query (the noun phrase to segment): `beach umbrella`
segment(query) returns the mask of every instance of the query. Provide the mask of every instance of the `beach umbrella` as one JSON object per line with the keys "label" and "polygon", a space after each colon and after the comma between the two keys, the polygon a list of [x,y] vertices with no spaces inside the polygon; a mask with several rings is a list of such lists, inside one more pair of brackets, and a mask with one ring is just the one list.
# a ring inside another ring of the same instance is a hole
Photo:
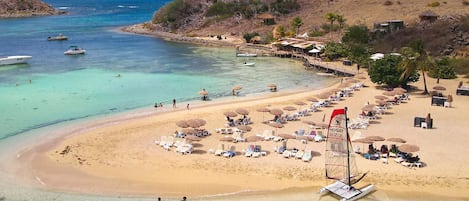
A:
{"label": "beach umbrella", "polygon": [[282,109],[288,111],[293,111],[297,109],[298,108],[296,108],[292,106],[287,106]]}
{"label": "beach umbrella", "polygon": [[188,127],[197,128],[203,126],[206,124],[206,121],[202,119],[191,119],[187,121],[187,124],[190,126]]}
{"label": "beach umbrella", "polygon": [[364,138],[361,138],[359,139],[353,140],[353,142],[361,143],[366,144],[371,144],[375,141]]}
{"label": "beach umbrella", "polygon": [[307,105],[307,104],[301,101],[295,101],[294,104],[297,105],[301,106],[306,105]]}
{"label": "beach umbrella", "polygon": [[310,97],[305,100],[313,102],[318,102],[318,100],[317,99],[313,97]]}
{"label": "beach umbrella", "polygon": [[387,141],[401,143],[406,143],[406,140],[405,140],[401,138],[389,138],[385,140]]}
{"label": "beach umbrella", "polygon": [[236,86],[232,87],[232,90],[241,90],[242,88],[242,86]]}
{"label": "beach umbrella", "polygon": [[400,91],[405,93],[406,91],[407,93],[407,90],[401,87],[396,87],[398,88],[394,88],[393,91]]}
{"label": "beach umbrella", "polygon": [[453,98],[451,94],[450,93],[447,97],[447,102],[451,102],[449,103],[453,102]]}
{"label": "beach umbrella", "polygon": [[388,103],[386,101],[382,100],[376,100],[376,103],[381,106],[385,105]]}
{"label": "beach umbrella", "polygon": [[283,114],[283,111],[279,109],[275,108],[276,109],[271,109],[270,112],[270,114],[277,116],[279,116]]}
{"label": "beach umbrella", "polygon": [[275,122],[271,123],[269,123],[269,125],[275,128],[282,128],[285,126],[283,124]]}
{"label": "beach umbrella", "polygon": [[233,137],[229,136],[224,136],[226,137],[223,137],[218,140],[223,141],[231,142],[235,140]]}
{"label": "beach umbrella", "polygon": [[355,79],[351,78],[353,79],[347,79],[346,82],[352,83],[356,83],[361,82],[359,80]]}
{"label": "beach umbrella", "polygon": [[394,91],[386,91],[382,93],[384,94],[383,95],[389,96],[393,96],[396,95]]}
{"label": "beach umbrella", "polygon": [[335,88],[328,91],[332,94],[336,93],[340,91],[341,91],[343,90],[339,88]]}
{"label": "beach umbrella", "polygon": [[208,91],[204,90],[200,91],[199,90],[199,94],[203,96],[208,95]]}
{"label": "beach umbrella", "polygon": [[265,140],[263,139],[265,138],[255,135],[251,136],[249,136],[245,138],[247,142],[253,142]]}
{"label": "beach umbrella", "polygon": [[265,111],[266,112],[270,112],[270,109],[263,107],[265,108],[260,108],[256,109],[256,111],[264,113],[263,114],[262,116],[263,118],[262,122],[264,122],[265,121],[264,116]]}
{"label": "beach umbrella", "polygon": [[329,98],[331,94],[328,92],[325,92],[321,93],[315,96],[318,98],[321,99],[328,99]]}
{"label": "beach umbrella", "polygon": [[316,123],[310,120],[303,120],[302,122],[309,125],[316,125]]}
{"label": "beach umbrella", "polygon": [[294,135],[290,134],[278,134],[278,136],[283,138],[284,139],[296,139],[296,137]]}
{"label": "beach umbrella", "polygon": [[418,146],[414,145],[407,144],[403,144],[403,145],[398,146],[398,150],[404,152],[408,153],[415,152],[419,151],[421,149]]}
{"label": "beach umbrella", "polygon": [[351,83],[347,82],[344,82],[342,83],[337,87],[341,88],[345,88],[349,87]]}
{"label": "beach umbrella", "polygon": [[178,127],[185,128],[189,127],[189,124],[188,126],[187,121],[183,120],[179,120],[181,121],[176,122],[176,124]]}
{"label": "beach umbrella", "polygon": [[267,87],[272,88],[274,88],[278,86],[274,83],[271,83],[267,85]]}
{"label": "beach umbrella", "polygon": [[248,115],[249,113],[249,111],[243,108],[238,108],[235,110],[238,114],[243,115]]}
{"label": "beach umbrella", "polygon": [[365,140],[374,141],[383,141],[386,139],[380,136],[369,136],[364,138]]}
{"label": "beach umbrella", "polygon": [[251,127],[247,125],[238,125],[237,128],[243,131],[247,132],[252,130],[252,127]]}
{"label": "beach umbrella", "polygon": [[202,138],[198,137],[194,135],[186,135],[184,138],[191,141],[201,141]]}
{"label": "beach umbrella", "polygon": [[237,113],[231,111],[227,111],[223,113],[225,116],[230,117],[236,117],[237,115]]}
{"label": "beach umbrella", "polygon": [[437,85],[433,87],[434,90],[443,91],[447,89],[445,87],[440,85]]}
{"label": "beach umbrella", "polygon": [[379,95],[375,96],[375,99],[383,100],[387,100],[389,98],[387,97],[382,95]]}
{"label": "beach umbrella", "polygon": [[315,139],[311,136],[305,135],[301,136],[297,136],[296,139],[301,140],[313,141]]}
{"label": "beach umbrella", "polygon": [[319,123],[314,126],[324,129],[329,127],[330,126],[326,123]]}
{"label": "beach umbrella", "polygon": [[195,129],[191,128],[186,128],[182,130],[182,134],[183,133],[187,135],[190,135],[198,133],[197,132]]}
{"label": "beach umbrella", "polygon": [[376,110],[376,105],[372,104],[374,105],[369,104],[371,105],[367,105],[365,106],[360,110],[365,111],[371,111],[372,112]]}

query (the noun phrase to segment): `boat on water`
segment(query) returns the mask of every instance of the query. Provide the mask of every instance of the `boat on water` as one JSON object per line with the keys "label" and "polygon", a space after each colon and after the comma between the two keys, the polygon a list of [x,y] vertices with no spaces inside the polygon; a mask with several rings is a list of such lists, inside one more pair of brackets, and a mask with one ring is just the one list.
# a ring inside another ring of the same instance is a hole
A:
{"label": "boat on water", "polygon": [[33,57],[31,56],[9,56],[1,57],[0,55],[0,65],[7,65],[20,64],[25,63]]}
{"label": "boat on water", "polygon": [[326,142],[325,162],[326,178],[335,181],[335,182],[320,189],[320,194],[323,195],[330,193],[332,193],[340,197],[340,201],[352,201],[363,197],[375,190],[375,185],[370,184],[360,189],[356,189],[352,185],[360,181],[366,174],[359,175],[355,161],[349,134],[347,126],[347,108],[333,110],[329,124]]}
{"label": "boat on water", "polygon": [[68,40],[68,37],[63,35],[60,33],[56,36],[50,36],[46,39],[49,41],[54,41],[58,40],[56,41]]}
{"label": "boat on water", "polygon": [[320,72],[316,73],[317,75],[324,76],[332,76],[330,77],[335,76],[333,73],[329,73]]}
{"label": "boat on water", "polygon": [[255,66],[255,63],[253,62],[244,62],[244,64],[242,65],[249,66]]}
{"label": "boat on water", "polygon": [[257,53],[237,53],[236,56],[239,57],[257,57]]}
{"label": "boat on water", "polygon": [[70,47],[66,52],[65,50],[64,55],[76,55],[85,54],[86,50],[83,49],[83,48],[76,46],[70,46]]}

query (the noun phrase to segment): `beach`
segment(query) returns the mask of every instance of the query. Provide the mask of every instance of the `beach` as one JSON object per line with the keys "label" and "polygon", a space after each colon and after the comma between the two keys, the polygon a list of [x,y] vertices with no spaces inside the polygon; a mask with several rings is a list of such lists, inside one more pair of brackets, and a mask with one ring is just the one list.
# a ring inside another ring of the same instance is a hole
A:
{"label": "beach", "polygon": [[[55,130],[56,136],[36,141],[17,151],[17,157],[5,164],[24,183],[48,190],[103,195],[160,196],[170,198],[188,197],[201,200],[214,199],[249,199],[249,195],[266,195],[265,200],[278,200],[274,192],[287,195],[297,191],[309,193],[316,192],[327,183],[324,173],[324,142],[310,142],[304,144],[297,140],[288,140],[288,147],[313,149],[313,159],[309,162],[285,158],[272,150],[281,143],[268,141],[231,143],[219,141],[223,136],[214,130],[223,127],[226,120],[224,112],[244,108],[250,112],[252,131],[245,133],[245,137],[261,133],[267,129],[280,133],[292,133],[301,128],[308,130],[309,126],[301,121],[310,120],[315,122],[328,121],[332,109],[347,107],[350,119],[356,118],[365,104],[374,103],[374,96],[383,94],[383,89],[366,79],[360,81],[366,86],[353,92],[352,96],[336,102],[330,107],[323,108],[297,121],[288,121],[283,128],[276,128],[260,123],[266,119],[272,119],[274,115],[255,111],[260,107],[277,108],[294,105],[294,101],[303,101],[320,93],[337,87],[340,83],[315,91],[283,91],[243,97],[231,97],[209,101],[192,101],[188,111],[185,103],[178,103],[174,110],[169,104],[162,112],[152,107],[138,112],[144,115],[125,115],[99,118],[90,122],[75,125],[75,129]],[[407,168],[391,160],[388,164],[355,156],[359,171],[370,173],[357,186],[374,183],[378,190],[370,196],[377,199],[393,198],[413,200],[414,196],[438,200],[466,200],[469,183],[469,169],[465,164],[469,159],[466,154],[469,149],[465,144],[466,135],[464,123],[467,116],[463,111],[469,109],[469,96],[455,96],[457,84],[461,80],[467,83],[466,77],[452,80],[441,80],[439,85],[446,86],[445,94],[453,94],[454,100],[451,108],[432,106],[430,96],[421,94],[423,86],[421,81],[411,84],[418,89],[410,92],[410,100],[398,105],[394,105],[376,120],[371,121],[368,128],[350,130],[351,137],[377,135],[385,138],[398,137],[407,140],[408,144],[418,145],[421,149],[416,153],[426,165],[422,168]],[[154,143],[164,135],[172,136],[177,129],[176,121],[200,118],[208,122],[203,128],[213,133],[194,144],[193,154],[183,155],[164,149]],[[250,144],[261,145],[268,155],[258,158],[249,158],[239,155],[229,159],[211,154],[209,150],[217,148],[219,143],[224,143],[225,147],[234,146],[238,154]],[[414,117],[424,117],[430,112],[434,121],[432,130],[413,126]],[[429,89],[436,84],[436,80],[427,77]],[[375,147],[391,142],[375,142]],[[357,144],[362,147],[366,150],[366,145]],[[60,153],[68,149],[66,154]]]}

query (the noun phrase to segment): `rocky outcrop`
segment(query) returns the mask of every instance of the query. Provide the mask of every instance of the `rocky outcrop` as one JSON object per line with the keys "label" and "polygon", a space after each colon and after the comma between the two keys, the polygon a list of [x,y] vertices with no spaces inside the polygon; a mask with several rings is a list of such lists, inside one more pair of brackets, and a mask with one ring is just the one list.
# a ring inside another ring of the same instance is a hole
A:
{"label": "rocky outcrop", "polygon": [[63,14],[65,13],[61,11],[55,9],[49,5],[39,0],[0,0],[0,18],[24,17],[48,15]]}

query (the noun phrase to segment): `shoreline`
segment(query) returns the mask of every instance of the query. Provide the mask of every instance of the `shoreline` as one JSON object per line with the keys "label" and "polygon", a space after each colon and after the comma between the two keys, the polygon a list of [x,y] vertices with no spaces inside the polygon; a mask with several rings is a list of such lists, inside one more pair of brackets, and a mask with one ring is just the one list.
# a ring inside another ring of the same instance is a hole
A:
{"label": "shoreline", "polygon": [[[180,196],[181,188],[168,183],[162,184],[155,184],[143,178],[150,176],[135,175],[130,173],[126,173],[121,177],[112,176],[113,182],[120,181],[119,184],[133,184],[124,189],[118,188],[119,193],[113,191],[116,187],[106,182],[106,178],[116,173],[111,174],[107,171],[127,172],[136,166],[128,166],[121,162],[116,161],[117,166],[98,164],[94,164],[95,168],[83,168],[71,161],[54,157],[53,150],[59,151],[67,144],[76,144],[75,140],[81,141],[95,138],[101,135],[110,135],[110,133],[120,132],[122,138],[118,143],[123,143],[125,139],[135,142],[150,152],[162,158],[155,158],[146,154],[140,157],[158,161],[170,161],[176,165],[165,166],[158,170],[168,172],[167,168],[171,167],[179,171],[186,172],[191,172],[187,167],[197,167],[196,170],[202,175],[212,175],[207,178],[213,178],[215,175],[222,174],[214,177],[216,178],[221,176],[229,178],[235,181],[240,177],[244,179],[253,178],[266,179],[271,182],[280,181],[287,183],[273,189],[267,188],[254,189],[251,193],[256,194],[256,192],[261,194],[267,190],[282,191],[281,189],[295,189],[303,185],[314,187],[324,185],[324,181],[320,164],[323,160],[321,154],[314,158],[311,164],[293,164],[286,165],[282,164],[284,159],[275,156],[275,153],[271,153],[261,161],[250,161],[242,156],[238,156],[230,160],[221,160],[208,155],[208,153],[203,152],[182,158],[174,153],[170,153],[163,151],[158,147],[149,147],[152,142],[147,138],[158,139],[148,134],[148,129],[155,130],[162,130],[162,133],[171,133],[168,131],[177,129],[174,123],[179,117],[186,119],[188,114],[205,116],[210,114],[206,110],[214,112],[221,116],[221,112],[234,106],[253,105],[257,106],[264,105],[281,105],[296,99],[300,99],[328,90],[326,88],[313,92],[309,91],[297,92],[279,92],[275,94],[265,94],[264,96],[246,97],[237,97],[234,101],[227,97],[227,100],[215,100],[208,103],[203,102],[197,107],[194,103],[194,107],[189,111],[185,111],[184,108],[176,111],[169,111],[156,114],[150,113],[142,117],[132,117],[115,122],[109,121],[109,116],[105,116],[97,119],[108,123],[102,126],[92,127],[85,126],[83,132],[73,134],[59,129],[58,133],[64,134],[63,138],[59,138],[44,140],[45,144],[39,145],[37,144],[29,145],[35,148],[24,151],[20,158],[28,158],[22,162],[34,169],[33,172],[44,171],[38,178],[46,178],[51,176],[52,172],[59,172],[64,171],[68,173],[73,172],[81,177],[86,176],[95,184],[101,184],[93,187],[93,191],[87,191],[84,189],[76,191],[72,189],[82,189],[71,184],[65,184],[53,179],[42,179],[40,180],[48,184],[45,189],[69,192],[85,193],[96,192],[96,194],[115,195],[115,193],[122,195],[123,191],[127,190],[127,195],[145,195],[149,196],[155,194],[153,190],[147,191],[155,187],[135,186],[138,183],[158,186],[158,189],[165,190],[162,186],[171,186],[172,189],[179,189],[177,195],[170,193],[159,192],[159,195],[164,195],[168,197],[176,197]],[[459,184],[463,186],[468,183],[463,179],[467,177],[467,167],[459,177],[453,173],[444,173],[440,170],[435,173],[426,170],[427,167],[420,169],[410,171],[418,177],[409,180],[407,169],[401,169],[390,171],[383,170],[377,161],[358,160],[359,168],[363,165],[373,171],[363,180],[366,182],[371,182],[378,185],[379,191],[387,192],[397,189],[401,189],[400,193],[431,192],[435,193],[440,196],[449,196],[444,193],[452,190],[455,198],[465,198],[464,189],[453,189]],[[239,192],[244,192],[245,184],[239,187],[229,186],[221,187],[223,184],[217,184],[216,192],[208,191],[186,192],[191,197],[197,197],[203,200],[204,196],[216,194],[231,195],[235,197],[240,196]],[[254,170],[259,169],[264,169],[262,163],[272,164],[270,168],[276,168],[285,172],[281,174],[274,174],[258,175],[238,176],[240,172],[247,171],[246,168]],[[156,170],[150,167],[155,163],[144,164],[139,170],[147,174]],[[135,129],[135,135],[145,135],[137,138],[127,137],[122,136],[128,129]],[[301,169],[314,174],[306,176],[303,172],[292,178],[284,177]],[[212,139],[211,142],[206,142],[207,146],[203,145],[203,151],[213,147],[218,141]],[[41,159],[42,164],[47,159],[49,165],[39,165],[33,161],[34,157],[36,160]],[[318,152],[322,153],[321,144],[313,144],[314,150]],[[361,96],[361,91],[374,90],[372,86],[368,88],[364,88],[356,92],[357,96]],[[140,164],[142,159],[138,159],[126,158],[133,163]],[[221,169],[208,168],[208,172],[199,169],[203,167],[207,168],[213,165]],[[122,145],[126,151],[132,152],[132,146]],[[384,127],[377,124],[372,124],[369,130],[377,130],[373,127]],[[98,141],[96,145],[104,143],[110,146],[113,142]],[[228,167],[232,168],[238,173],[232,176]],[[207,129],[213,132],[214,125],[207,125]],[[267,147],[274,145],[269,142],[261,142]],[[65,173],[62,177],[78,179]],[[153,121],[165,123],[164,125],[159,125],[152,123]],[[355,97],[349,97],[345,102],[353,101]],[[379,181],[381,177],[387,178],[387,182]],[[404,168],[396,166],[398,164],[392,164],[392,168]],[[421,159],[425,161],[429,156],[424,155]],[[64,161],[57,163],[49,160],[63,160]],[[182,178],[177,179],[178,186],[183,184],[180,183]],[[413,99],[421,99],[415,93]],[[209,162],[200,162],[201,159],[208,159]],[[329,89],[333,88],[338,85],[336,84],[327,88]],[[117,158],[108,158],[113,162]],[[415,185],[419,183],[426,184],[422,186]],[[244,183],[237,180],[238,185]],[[303,124],[295,123],[296,127]],[[217,183],[214,179],[209,181]],[[448,187],[442,189],[441,185]],[[301,179],[297,182],[298,178],[303,178],[306,180]],[[218,139],[219,134],[214,133],[217,137]],[[189,178],[193,176],[185,175]],[[137,191],[132,192],[132,188]],[[53,182],[59,182],[54,185]],[[397,114],[389,114],[392,116]],[[222,168],[219,166],[227,166]],[[197,181],[201,179],[193,179]],[[139,131],[141,128],[143,132]],[[148,139],[144,141],[140,140]]]}

